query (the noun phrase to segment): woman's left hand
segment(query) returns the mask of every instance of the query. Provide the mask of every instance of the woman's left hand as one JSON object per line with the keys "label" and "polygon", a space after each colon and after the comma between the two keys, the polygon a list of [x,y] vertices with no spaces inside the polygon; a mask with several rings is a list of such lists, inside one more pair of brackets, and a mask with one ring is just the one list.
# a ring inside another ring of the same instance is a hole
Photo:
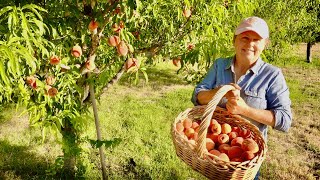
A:
{"label": "woman's left hand", "polygon": [[237,115],[245,114],[245,113],[249,108],[249,107],[244,100],[240,97],[236,98],[229,98],[226,104],[226,109],[227,109],[229,113],[234,114],[239,114]]}

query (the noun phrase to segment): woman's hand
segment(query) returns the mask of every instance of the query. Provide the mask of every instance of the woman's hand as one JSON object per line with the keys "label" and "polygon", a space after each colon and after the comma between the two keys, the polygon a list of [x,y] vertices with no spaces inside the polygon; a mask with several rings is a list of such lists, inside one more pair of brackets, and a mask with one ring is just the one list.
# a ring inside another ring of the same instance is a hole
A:
{"label": "woman's hand", "polygon": [[232,83],[228,84],[231,85],[235,87],[237,89],[233,90],[232,90],[226,93],[227,94],[223,97],[226,97],[227,100],[228,98],[228,100],[233,98],[238,99],[240,98],[240,93],[241,87],[239,85]]}
{"label": "woman's hand", "polygon": [[244,115],[247,111],[248,111],[249,107],[244,100],[240,97],[237,98],[239,99],[233,98],[228,99],[227,103],[226,104],[226,109],[227,109],[229,113],[234,114]]}

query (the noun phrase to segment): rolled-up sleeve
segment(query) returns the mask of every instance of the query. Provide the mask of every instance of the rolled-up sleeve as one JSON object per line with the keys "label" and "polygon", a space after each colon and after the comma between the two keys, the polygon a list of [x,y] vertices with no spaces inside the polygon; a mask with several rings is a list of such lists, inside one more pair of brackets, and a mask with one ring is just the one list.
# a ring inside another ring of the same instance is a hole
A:
{"label": "rolled-up sleeve", "polygon": [[286,83],[285,79],[280,69],[279,68],[271,82],[271,83],[267,92],[268,107],[267,109],[271,110],[274,114],[275,120],[275,124],[274,129],[285,132],[288,132],[292,122],[291,101],[289,95],[289,90]]}
{"label": "rolled-up sleeve", "polygon": [[191,100],[194,105],[199,105],[197,98],[197,96],[199,92],[213,89],[214,86],[215,88],[216,80],[216,76],[217,74],[216,69],[217,63],[215,62],[210,68],[207,74],[203,80],[196,86],[193,92],[193,94]]}

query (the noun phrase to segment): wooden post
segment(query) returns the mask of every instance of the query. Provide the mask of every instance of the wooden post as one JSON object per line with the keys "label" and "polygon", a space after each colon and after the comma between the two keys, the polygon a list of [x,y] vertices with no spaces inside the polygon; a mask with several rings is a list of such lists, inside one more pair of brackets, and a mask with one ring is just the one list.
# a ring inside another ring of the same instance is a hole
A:
{"label": "wooden post", "polygon": [[[100,125],[99,121],[97,108],[95,96],[94,89],[94,85],[91,81],[89,85],[90,96],[92,104],[95,120],[96,129],[97,135],[97,139],[100,141],[102,141],[100,129]],[[104,145],[99,147],[100,159],[102,168],[102,172],[103,180],[106,180],[107,178],[106,169],[105,158],[103,150]]]}

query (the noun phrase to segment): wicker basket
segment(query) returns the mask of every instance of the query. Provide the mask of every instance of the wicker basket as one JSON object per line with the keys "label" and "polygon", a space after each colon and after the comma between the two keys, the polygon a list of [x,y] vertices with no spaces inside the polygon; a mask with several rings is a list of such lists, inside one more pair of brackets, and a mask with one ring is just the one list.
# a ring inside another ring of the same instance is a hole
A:
{"label": "wicker basket", "polygon": [[[177,156],[194,169],[203,175],[210,179],[253,179],[258,171],[266,155],[267,147],[260,132],[256,126],[240,116],[230,114],[224,109],[216,106],[224,95],[230,90],[234,90],[234,86],[226,85],[220,89],[208,104],[207,106],[195,106],[194,108],[190,108],[179,114],[172,125],[171,132],[173,141],[176,151]],[[212,118],[216,119],[220,123],[224,122],[228,123],[232,126],[237,126],[241,128],[245,128],[251,130],[251,138],[257,142],[259,149],[256,156],[251,160],[240,162],[226,162],[217,157],[210,154],[206,148],[206,139],[208,128]],[[180,122],[188,117],[194,121],[201,120],[200,128],[198,132],[198,137],[195,144],[190,143],[187,138],[187,137],[177,132],[175,123]]]}

